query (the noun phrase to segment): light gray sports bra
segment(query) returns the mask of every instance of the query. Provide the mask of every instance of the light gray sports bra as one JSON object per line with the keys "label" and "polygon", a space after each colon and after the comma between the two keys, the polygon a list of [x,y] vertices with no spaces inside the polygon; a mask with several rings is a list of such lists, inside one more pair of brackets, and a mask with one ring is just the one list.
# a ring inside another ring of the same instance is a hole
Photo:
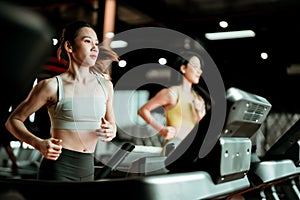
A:
{"label": "light gray sports bra", "polygon": [[107,95],[107,91],[104,82],[100,76],[95,75],[104,92],[105,97],[84,97],[64,98],[63,82],[60,76],[56,76],[58,84],[58,100],[56,104],[48,107],[49,116],[50,114],[51,125],[53,129],[83,130],[90,130],[99,129],[101,124],[101,118],[105,115],[106,109]]}

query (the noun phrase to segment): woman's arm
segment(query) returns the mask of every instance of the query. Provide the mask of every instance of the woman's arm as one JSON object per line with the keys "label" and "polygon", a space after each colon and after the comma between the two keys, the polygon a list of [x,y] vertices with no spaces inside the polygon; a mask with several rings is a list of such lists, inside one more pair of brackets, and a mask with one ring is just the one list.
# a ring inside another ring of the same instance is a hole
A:
{"label": "woman's arm", "polygon": [[[53,100],[53,95],[55,93],[57,86],[55,79],[49,80],[44,80],[38,83],[31,91],[25,100],[24,100],[15,108],[6,121],[5,125],[9,132],[11,132],[17,139],[30,145],[41,152],[44,156],[51,159],[52,158],[57,159],[56,150],[60,151],[60,145],[59,147],[60,140],[52,138],[48,140],[44,140],[36,136],[27,129],[24,122],[29,116],[38,110],[50,100]],[[50,152],[54,149],[54,152]]]}
{"label": "woman's arm", "polygon": [[101,129],[107,138],[101,140],[105,141],[110,141],[114,138],[116,137],[117,128],[116,126],[114,110],[113,105],[114,98],[114,94],[113,85],[111,81],[106,81],[106,84],[108,93],[108,97],[106,106],[106,110],[105,119],[102,119]]}
{"label": "woman's arm", "polygon": [[204,99],[200,96],[197,97],[199,98],[194,99],[194,102],[193,100],[195,111],[197,116],[197,120],[198,122],[205,116],[206,112],[206,108]]}
{"label": "woman's arm", "polygon": [[166,139],[170,139],[174,137],[176,133],[176,129],[177,128],[168,126],[166,127],[160,123],[152,116],[151,111],[159,107],[163,107],[166,109],[176,104],[177,100],[177,94],[172,91],[173,90],[169,88],[165,88],[161,90],[157,93],[157,94],[142,106],[138,111],[138,115],[142,117],[146,122],[146,123],[150,125],[156,130]]}

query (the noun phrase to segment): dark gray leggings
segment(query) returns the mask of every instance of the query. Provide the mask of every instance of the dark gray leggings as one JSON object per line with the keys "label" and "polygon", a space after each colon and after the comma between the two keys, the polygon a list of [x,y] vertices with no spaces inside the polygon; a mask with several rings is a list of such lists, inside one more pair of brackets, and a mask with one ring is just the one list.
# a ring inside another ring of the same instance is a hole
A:
{"label": "dark gray leggings", "polygon": [[94,158],[92,153],[83,153],[70,150],[66,149],[62,149],[62,153],[56,161],[54,161],[43,158],[39,168],[38,176],[37,178],[41,180],[52,180],[73,181],[94,181]]}

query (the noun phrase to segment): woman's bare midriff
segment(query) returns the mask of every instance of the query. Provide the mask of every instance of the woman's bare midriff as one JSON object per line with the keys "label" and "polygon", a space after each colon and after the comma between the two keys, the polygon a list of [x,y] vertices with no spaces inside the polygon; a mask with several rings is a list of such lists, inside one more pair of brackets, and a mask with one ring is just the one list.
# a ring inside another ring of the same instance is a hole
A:
{"label": "woman's bare midriff", "polygon": [[98,139],[98,137],[96,133],[96,130],[70,130],[52,129],[52,137],[54,138],[61,139],[62,143],[61,144],[63,148],[79,152],[89,153],[93,153],[95,149]]}

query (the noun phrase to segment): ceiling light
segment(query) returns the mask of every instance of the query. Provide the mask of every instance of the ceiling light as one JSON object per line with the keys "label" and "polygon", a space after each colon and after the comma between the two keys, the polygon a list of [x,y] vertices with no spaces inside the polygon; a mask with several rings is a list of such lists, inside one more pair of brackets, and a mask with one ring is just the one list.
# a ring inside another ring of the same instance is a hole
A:
{"label": "ceiling light", "polygon": [[114,33],[112,32],[107,32],[105,35],[105,37],[110,39],[114,37]]}
{"label": "ceiling light", "polygon": [[125,60],[120,60],[118,63],[119,67],[125,67],[127,63]]}
{"label": "ceiling light", "polygon": [[161,58],[158,60],[159,64],[164,65],[168,62],[167,61],[165,58]]}
{"label": "ceiling light", "polygon": [[54,46],[58,44],[58,39],[54,38],[53,37],[52,42]]}
{"label": "ceiling light", "polygon": [[127,47],[128,43],[126,41],[120,40],[114,40],[116,41],[112,41],[110,44],[110,47],[113,48],[123,48]]}
{"label": "ceiling light", "polygon": [[206,32],[205,37],[210,40],[218,40],[233,39],[240,38],[255,37],[255,32],[251,30],[243,30],[241,31],[231,31],[223,32],[207,33]]}
{"label": "ceiling light", "polygon": [[268,58],[268,54],[266,52],[262,52],[261,54],[261,58],[264,59],[264,60]]}
{"label": "ceiling light", "polygon": [[228,26],[228,23],[225,21],[220,21],[219,23],[220,27],[225,28],[229,27]]}

